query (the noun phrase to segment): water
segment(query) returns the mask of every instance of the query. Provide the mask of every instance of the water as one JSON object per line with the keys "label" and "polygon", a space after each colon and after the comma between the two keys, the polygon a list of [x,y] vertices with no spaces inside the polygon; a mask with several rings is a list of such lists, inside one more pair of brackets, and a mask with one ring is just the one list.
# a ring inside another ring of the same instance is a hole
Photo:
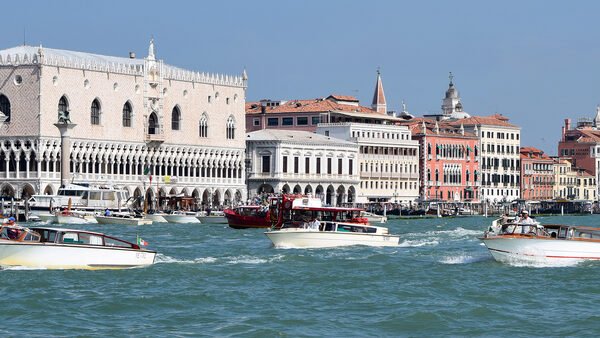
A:
{"label": "water", "polygon": [[[273,249],[261,230],[233,230],[224,225],[156,225],[137,227],[90,225],[81,226],[134,241],[137,231],[159,254],[155,266],[128,270],[68,271],[10,269],[0,271],[2,296],[0,336],[242,336],[247,337],[298,336],[427,336],[440,335],[463,336],[535,336],[598,335],[600,328],[598,305],[600,299],[599,262],[587,262],[565,267],[533,266],[513,266],[496,263],[477,238],[492,220],[483,217],[447,219],[393,220],[388,223],[390,231],[401,235],[401,244],[398,248],[282,249]],[[540,218],[543,222],[600,225],[598,216]]]}

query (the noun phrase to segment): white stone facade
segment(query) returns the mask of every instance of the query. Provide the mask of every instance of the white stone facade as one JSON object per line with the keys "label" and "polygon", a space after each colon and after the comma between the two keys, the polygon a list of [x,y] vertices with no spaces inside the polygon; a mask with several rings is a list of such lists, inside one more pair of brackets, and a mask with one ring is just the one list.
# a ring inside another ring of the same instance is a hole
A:
{"label": "white stone facade", "polygon": [[266,129],[247,133],[247,161],[252,164],[248,166],[248,182],[250,197],[263,193],[291,193],[312,194],[322,198],[325,204],[332,205],[343,205],[347,203],[354,203],[358,194],[359,175],[358,170],[358,144],[320,135],[310,132]]}
{"label": "white stone facade", "polygon": [[[196,197],[199,203],[210,205],[231,203],[246,196],[244,169],[245,134],[245,95],[247,84],[245,73],[235,76],[198,73],[169,66],[155,58],[153,41],[145,59],[115,57],[37,47],[24,46],[0,50],[0,103],[9,101],[9,116],[0,119],[0,192],[20,198],[35,193],[56,193],[60,183],[60,134],[55,125],[60,110],[68,110],[72,122],[76,124],[71,134],[71,171],[74,182],[109,183],[124,187],[133,195],[181,194]],[[153,176],[152,185],[144,171],[146,167]]]}
{"label": "white stone facade", "polygon": [[360,192],[357,198],[358,203],[378,202],[401,203],[408,206],[419,198],[419,142],[411,139],[411,132],[407,126],[389,125],[379,125],[360,123],[346,122],[342,123],[323,123],[318,125],[317,133],[356,143],[359,147]]}

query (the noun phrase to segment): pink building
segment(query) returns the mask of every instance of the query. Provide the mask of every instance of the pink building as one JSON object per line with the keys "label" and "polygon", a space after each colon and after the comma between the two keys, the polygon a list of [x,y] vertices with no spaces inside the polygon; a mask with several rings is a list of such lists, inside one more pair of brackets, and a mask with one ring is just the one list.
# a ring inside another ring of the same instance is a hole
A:
{"label": "pink building", "polygon": [[541,150],[533,147],[523,147],[520,149],[521,163],[521,197],[526,200],[549,200],[553,198],[554,174],[553,167],[554,161]]}
{"label": "pink building", "polygon": [[480,175],[479,150],[478,146],[479,138],[473,133],[466,132],[462,126],[457,127],[452,124],[425,118],[416,118],[409,122],[412,132],[413,139],[418,140],[421,150],[420,167],[421,183],[420,192],[422,200],[440,200],[450,202],[460,202],[471,201],[475,202],[479,200]]}
{"label": "pink building", "polygon": [[583,119],[579,121],[576,128],[571,129],[571,119],[565,119],[565,124],[562,129],[562,136],[558,146],[558,156],[563,157],[568,157],[572,159],[573,166],[584,169],[592,175],[596,175],[596,160],[594,150],[600,143],[600,130],[596,129],[595,124],[590,121]]}

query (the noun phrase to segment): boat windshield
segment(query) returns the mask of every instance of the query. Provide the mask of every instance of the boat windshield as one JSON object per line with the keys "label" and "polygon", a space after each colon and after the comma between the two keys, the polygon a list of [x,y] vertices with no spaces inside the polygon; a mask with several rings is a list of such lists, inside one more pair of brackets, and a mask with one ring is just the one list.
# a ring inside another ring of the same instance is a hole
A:
{"label": "boat windshield", "polygon": [[21,235],[23,230],[17,227],[9,226],[3,226],[0,231],[0,238],[5,239],[14,240],[18,239]]}
{"label": "boat windshield", "polygon": [[97,235],[88,233],[70,232],[65,232],[60,235],[59,239],[59,243],[70,244],[94,245],[103,245],[103,240],[102,236]]}

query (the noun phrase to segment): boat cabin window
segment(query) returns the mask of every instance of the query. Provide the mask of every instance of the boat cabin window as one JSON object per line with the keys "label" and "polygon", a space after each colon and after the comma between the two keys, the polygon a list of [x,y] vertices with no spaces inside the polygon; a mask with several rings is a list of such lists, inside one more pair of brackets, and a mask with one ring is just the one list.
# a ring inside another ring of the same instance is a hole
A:
{"label": "boat cabin window", "polygon": [[105,242],[105,246],[118,247],[131,248],[133,247],[131,243],[130,243],[113,238],[105,237],[104,242]]}
{"label": "boat cabin window", "polygon": [[27,233],[24,238],[23,241],[34,242],[39,242],[40,240],[40,236],[38,233],[34,232],[27,232]]}
{"label": "boat cabin window", "polygon": [[86,191],[78,190],[60,190],[58,193],[58,195],[63,196],[80,196]]}
{"label": "boat cabin window", "polygon": [[38,234],[39,232],[41,235],[41,241],[43,242],[47,242],[54,243],[56,240],[57,231],[52,230],[48,230],[44,229],[45,230],[38,230]]}
{"label": "boat cabin window", "polygon": [[89,192],[89,200],[101,200],[101,192]]}
{"label": "boat cabin window", "polygon": [[115,192],[105,192],[103,193],[102,194],[102,198],[103,200],[114,201],[115,199]]}
{"label": "boat cabin window", "polygon": [[103,241],[102,236],[97,235],[93,234],[85,233],[65,232],[67,233],[62,234],[62,238],[61,242],[67,244],[73,244],[94,245],[103,245]]}
{"label": "boat cabin window", "polygon": [[59,240],[60,243],[71,244],[83,244],[79,242],[79,238],[78,233],[70,232],[66,232],[68,233],[62,233]]}
{"label": "boat cabin window", "polygon": [[345,232],[350,232],[371,233],[376,233],[377,229],[372,227],[359,226],[347,225],[342,225],[338,224],[338,231]]}

